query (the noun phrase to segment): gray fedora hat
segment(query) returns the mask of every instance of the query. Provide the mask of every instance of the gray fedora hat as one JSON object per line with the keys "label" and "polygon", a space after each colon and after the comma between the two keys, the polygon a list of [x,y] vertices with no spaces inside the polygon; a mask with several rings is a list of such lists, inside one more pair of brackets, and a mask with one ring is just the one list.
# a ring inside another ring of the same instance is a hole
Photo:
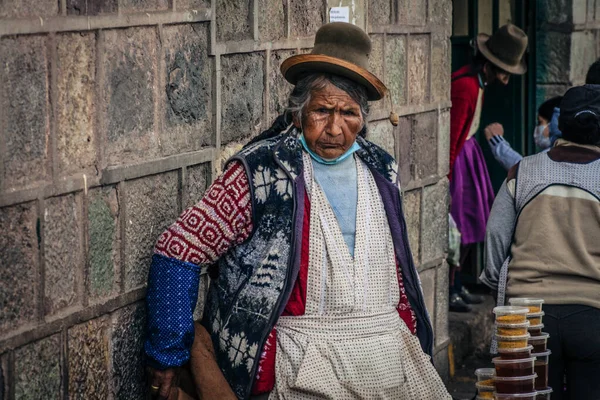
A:
{"label": "gray fedora hat", "polygon": [[484,34],[477,35],[477,48],[489,61],[498,67],[510,73],[519,75],[526,74],[527,68],[523,57],[528,45],[528,38],[524,31],[512,24],[508,24],[501,27],[491,36]]}
{"label": "gray fedora hat", "polygon": [[384,97],[387,90],[386,86],[374,75],[368,69],[368,60],[371,50],[371,42],[369,37],[361,28],[349,23],[336,22],[323,25],[316,33],[314,46],[310,54],[296,55],[285,60],[281,66],[281,71],[287,81],[295,85],[303,74],[313,72],[324,72],[342,76],[352,80],[366,88],[369,100],[378,100]]}

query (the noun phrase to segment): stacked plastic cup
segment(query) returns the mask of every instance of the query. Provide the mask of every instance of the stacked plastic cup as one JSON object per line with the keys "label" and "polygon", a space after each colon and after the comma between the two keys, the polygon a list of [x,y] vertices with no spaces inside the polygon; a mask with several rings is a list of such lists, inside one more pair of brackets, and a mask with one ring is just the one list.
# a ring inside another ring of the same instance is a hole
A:
{"label": "stacked plastic cup", "polygon": [[494,308],[495,320],[495,335],[498,345],[499,356],[492,359],[496,375],[494,379],[495,386],[494,399],[503,400],[515,399],[522,400],[536,400],[535,379],[536,381],[535,364],[536,359],[531,353],[533,347],[528,342],[530,335],[528,331],[530,324],[527,318],[529,307],[500,306]]}
{"label": "stacked plastic cup", "polygon": [[535,387],[538,392],[538,399],[550,399],[550,394],[552,390],[548,385],[548,374],[549,356],[551,353],[547,348],[547,341],[550,334],[542,332],[544,326],[542,318],[545,314],[542,308],[544,301],[543,299],[529,298],[512,298],[508,300],[511,306],[524,307],[528,308],[527,319],[530,324],[528,330],[530,336],[527,343],[532,346],[532,357],[536,357],[535,366],[535,371],[537,375]]}
{"label": "stacked plastic cup", "polygon": [[495,389],[494,381],[495,375],[495,368],[478,368],[475,372],[477,379],[476,385],[477,391],[477,395],[476,399],[478,400],[493,399],[493,393]]}

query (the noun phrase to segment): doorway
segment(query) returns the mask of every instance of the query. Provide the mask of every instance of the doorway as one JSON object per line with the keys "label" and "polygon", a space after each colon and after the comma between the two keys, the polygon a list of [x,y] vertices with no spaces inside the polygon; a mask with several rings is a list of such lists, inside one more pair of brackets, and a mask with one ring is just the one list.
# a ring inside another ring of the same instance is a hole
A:
{"label": "doorway", "polygon": [[451,39],[452,47],[452,72],[472,61],[475,52],[473,44],[475,37],[480,33],[491,34],[506,23],[513,23],[525,31],[529,39],[528,51],[526,55],[528,70],[527,74],[520,76],[512,75],[508,86],[494,84],[486,88],[484,104],[481,117],[480,131],[475,135],[483,150],[494,190],[497,192],[506,176],[506,172],[493,157],[482,131],[489,123],[498,122],[504,126],[504,137],[516,151],[527,156],[533,148],[530,135],[534,128],[536,115],[535,102],[535,0],[453,0],[453,31]]}
{"label": "doorway", "polygon": [[[526,56],[528,71],[524,76],[512,75],[508,85],[493,84],[486,88],[479,132],[475,134],[482,149],[495,193],[497,193],[508,172],[494,159],[483,133],[484,127],[493,122],[500,122],[504,128],[504,139],[518,152],[523,155],[530,155],[534,149],[531,134],[536,123],[535,88],[535,40],[536,24],[535,11],[536,5],[534,0],[453,0],[452,63],[453,72],[465,65],[471,63],[475,54],[474,40],[478,34],[483,33],[490,35],[506,22],[515,24],[527,33],[529,41]],[[463,282],[469,284],[477,283],[483,264],[483,249],[481,245],[472,253],[463,269]]]}

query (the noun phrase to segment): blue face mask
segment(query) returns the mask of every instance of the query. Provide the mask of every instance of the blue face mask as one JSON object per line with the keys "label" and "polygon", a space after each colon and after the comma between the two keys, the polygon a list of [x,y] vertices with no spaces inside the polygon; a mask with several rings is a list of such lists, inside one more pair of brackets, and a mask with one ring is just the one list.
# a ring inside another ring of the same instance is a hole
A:
{"label": "blue face mask", "polygon": [[311,158],[319,163],[327,165],[332,165],[337,164],[341,162],[350,156],[355,152],[361,148],[355,140],[353,144],[345,153],[334,159],[325,159],[321,157],[312,151],[308,146],[303,134],[301,132],[299,139],[303,147],[308,153],[311,157]]}

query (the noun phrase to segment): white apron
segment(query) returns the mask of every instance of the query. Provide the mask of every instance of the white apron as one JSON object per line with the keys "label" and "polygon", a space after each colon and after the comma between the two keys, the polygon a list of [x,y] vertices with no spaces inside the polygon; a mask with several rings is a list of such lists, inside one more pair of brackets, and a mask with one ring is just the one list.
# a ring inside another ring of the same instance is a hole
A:
{"label": "white apron", "polygon": [[400,296],[393,244],[383,204],[375,182],[368,168],[357,157],[358,199],[356,225],[355,258],[351,256],[333,211],[324,193],[314,179],[310,158],[304,153],[304,171],[307,190],[311,200],[309,264],[305,316],[281,316],[277,324],[276,384],[268,399],[389,399],[424,400],[451,399],[427,355],[423,353],[417,337],[413,336],[397,312]]}

